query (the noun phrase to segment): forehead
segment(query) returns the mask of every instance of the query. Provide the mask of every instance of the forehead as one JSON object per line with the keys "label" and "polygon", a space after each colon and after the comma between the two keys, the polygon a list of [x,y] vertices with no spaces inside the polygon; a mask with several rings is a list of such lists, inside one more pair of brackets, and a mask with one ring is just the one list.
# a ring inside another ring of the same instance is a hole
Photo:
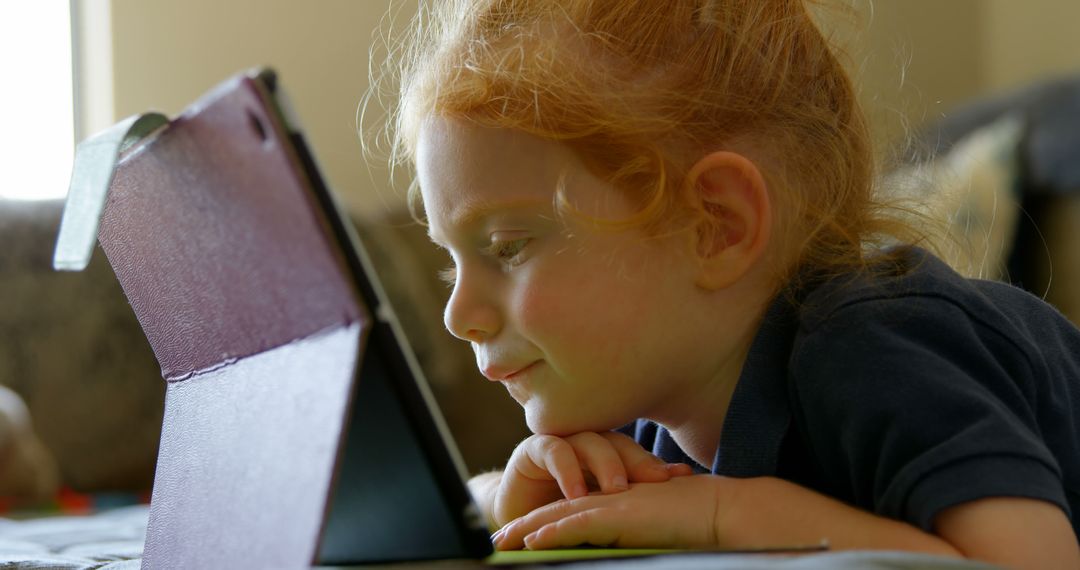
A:
{"label": "forehead", "polygon": [[454,226],[465,224],[487,211],[508,208],[518,208],[530,205],[550,206],[561,178],[573,172],[577,161],[569,150],[556,143],[513,130],[484,128],[453,119],[434,118],[425,122],[420,130],[416,155],[417,173],[426,213],[434,231],[443,225]]}

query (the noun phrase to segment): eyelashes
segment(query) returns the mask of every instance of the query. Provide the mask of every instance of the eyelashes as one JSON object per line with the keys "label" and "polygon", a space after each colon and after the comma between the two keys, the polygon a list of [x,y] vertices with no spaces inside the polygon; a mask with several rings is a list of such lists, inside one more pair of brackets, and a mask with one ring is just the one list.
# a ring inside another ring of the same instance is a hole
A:
{"label": "eyelashes", "polygon": [[496,259],[510,267],[520,264],[520,255],[525,246],[530,240],[529,238],[521,238],[516,240],[496,241],[484,249],[484,253],[489,256]]}
{"label": "eyelashes", "polygon": [[[532,238],[519,238],[521,239],[495,241],[481,250],[484,255],[498,261],[507,270],[523,263],[522,254],[524,249]],[[457,268],[453,264],[438,272],[438,279],[449,286],[453,286],[457,280]]]}
{"label": "eyelashes", "polygon": [[438,271],[437,275],[440,281],[449,287],[453,287],[457,280],[457,268],[451,264],[450,266]]}

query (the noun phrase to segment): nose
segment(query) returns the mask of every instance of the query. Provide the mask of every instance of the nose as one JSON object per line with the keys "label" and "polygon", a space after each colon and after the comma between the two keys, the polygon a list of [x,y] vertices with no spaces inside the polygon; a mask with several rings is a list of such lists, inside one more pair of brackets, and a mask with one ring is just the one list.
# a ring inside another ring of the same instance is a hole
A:
{"label": "nose", "polygon": [[444,325],[451,334],[460,339],[471,342],[481,342],[496,335],[501,327],[500,313],[492,298],[492,293],[470,274],[465,272],[459,267],[453,291],[444,311]]}

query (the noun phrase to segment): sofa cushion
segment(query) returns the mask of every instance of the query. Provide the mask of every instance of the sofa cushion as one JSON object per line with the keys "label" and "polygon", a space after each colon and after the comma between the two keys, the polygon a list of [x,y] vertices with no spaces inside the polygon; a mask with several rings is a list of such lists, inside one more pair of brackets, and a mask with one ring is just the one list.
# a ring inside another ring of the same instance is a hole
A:
{"label": "sofa cushion", "polygon": [[0,382],[20,394],[27,404],[36,431],[55,456],[64,482],[77,490],[148,489],[151,485],[161,422],[164,388],[156,361],[104,255],[98,250],[86,272],[58,273],[51,268],[51,258],[62,209],[62,201],[0,201],[0,329]]}

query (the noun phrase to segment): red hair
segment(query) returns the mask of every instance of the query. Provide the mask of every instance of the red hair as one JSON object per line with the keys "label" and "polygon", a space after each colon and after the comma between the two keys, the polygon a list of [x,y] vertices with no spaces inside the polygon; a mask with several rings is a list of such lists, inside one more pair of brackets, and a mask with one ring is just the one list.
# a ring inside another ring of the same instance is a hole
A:
{"label": "red hair", "polygon": [[916,232],[874,199],[876,168],[869,130],[850,78],[802,0],[441,0],[427,3],[414,22],[412,40],[401,63],[400,103],[394,116],[395,154],[399,160],[412,160],[421,123],[430,116],[457,117],[484,127],[513,129],[568,145],[591,171],[641,205],[638,215],[614,225],[692,229],[706,218],[687,206],[687,172],[696,160],[713,150],[728,149],[746,154],[758,165],[769,187],[781,240],[776,268],[782,277],[791,277],[799,266],[837,274],[867,267],[866,245],[888,240],[911,241]]}

